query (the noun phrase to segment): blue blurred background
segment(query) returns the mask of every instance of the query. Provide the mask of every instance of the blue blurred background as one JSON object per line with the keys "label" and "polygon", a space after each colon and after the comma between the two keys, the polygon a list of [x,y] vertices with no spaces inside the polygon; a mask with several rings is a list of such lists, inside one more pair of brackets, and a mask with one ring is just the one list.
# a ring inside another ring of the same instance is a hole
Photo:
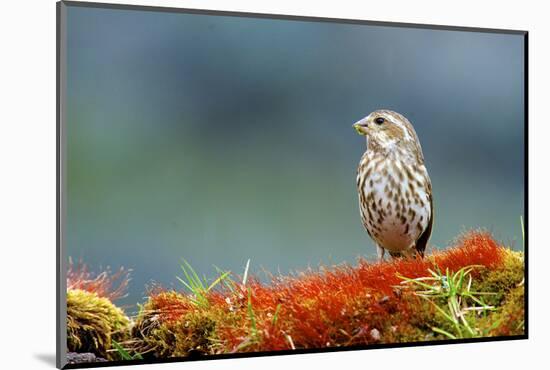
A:
{"label": "blue blurred background", "polygon": [[483,227],[492,231],[496,237],[518,249],[522,247],[520,217],[524,212],[523,36],[512,35],[311,22],[68,7],[68,83],[67,87],[68,197],[67,253],[74,258],[81,258],[96,270],[103,266],[126,266],[134,270],[126,305],[143,300],[146,285],[155,282],[174,287],[181,257],[189,261],[199,273],[212,277],[217,273],[212,265],[242,274],[247,259],[251,259],[251,272],[261,274],[261,269],[284,273],[319,265],[354,261],[359,256],[374,258],[376,249],[360,223],[354,174],[366,142],[352,130],[352,123],[378,108],[394,109],[411,119],[420,138],[434,190],[436,219],[431,244],[442,249],[464,230]]}

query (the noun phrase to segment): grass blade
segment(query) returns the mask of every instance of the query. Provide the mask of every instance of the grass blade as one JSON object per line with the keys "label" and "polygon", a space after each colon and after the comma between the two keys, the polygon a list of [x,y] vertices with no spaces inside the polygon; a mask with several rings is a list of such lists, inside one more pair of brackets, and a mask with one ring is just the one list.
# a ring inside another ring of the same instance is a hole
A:
{"label": "grass blade", "polygon": [[275,326],[278,319],[279,309],[280,311],[281,304],[278,304],[275,310],[275,311],[272,321],[272,326]]}
{"label": "grass blade", "polygon": [[142,359],[142,356],[138,353],[133,356],[125,349],[123,348],[121,344],[114,340],[112,340],[112,345],[113,347],[117,352],[123,360],[129,360]]}
{"label": "grass blade", "polygon": [[227,271],[221,275],[213,282],[210,285],[207,289],[206,292],[210,291],[213,288],[219,283],[228,277],[230,273],[230,271]]}
{"label": "grass blade", "polygon": [[451,339],[457,339],[457,337],[450,333],[442,329],[436,327],[432,327],[432,330],[437,333],[442,334],[446,336]]}
{"label": "grass blade", "polygon": [[252,260],[248,259],[246,264],[244,274],[243,273],[242,285],[245,286],[247,281],[248,274],[250,263],[250,261]]}

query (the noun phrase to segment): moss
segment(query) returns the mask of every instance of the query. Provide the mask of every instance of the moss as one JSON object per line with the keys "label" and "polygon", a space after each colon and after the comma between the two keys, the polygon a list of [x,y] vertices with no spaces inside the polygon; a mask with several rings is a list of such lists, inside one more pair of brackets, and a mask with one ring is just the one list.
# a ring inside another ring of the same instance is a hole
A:
{"label": "moss", "polygon": [[[162,324],[152,317],[150,318],[140,320],[134,328],[133,335],[135,342],[133,350],[137,353],[139,353],[145,358],[149,358],[154,357],[158,358],[171,357],[173,354],[173,348],[175,347],[176,337],[169,324]],[[147,325],[144,330],[139,332],[135,331],[140,325]]]}
{"label": "moss", "polygon": [[519,252],[515,252],[510,250],[505,250],[504,254],[503,263],[494,269],[484,269],[479,278],[474,281],[473,287],[475,291],[489,293],[493,293],[483,297],[487,304],[495,306],[500,306],[508,293],[522,282],[524,278],[524,267],[523,254]]}
{"label": "moss", "polygon": [[497,308],[497,310],[479,323],[485,330],[488,336],[501,336],[522,335],[525,333],[524,324],[525,313],[524,308],[525,299],[524,292],[524,286],[522,284],[512,289],[505,295],[503,305]]}
{"label": "moss", "polygon": [[216,321],[211,314],[203,312],[199,312],[186,315],[172,327],[176,339],[173,351],[173,356],[186,356],[193,352],[196,353],[207,354],[211,352],[210,348],[215,338]]}
{"label": "moss", "polygon": [[[460,337],[478,337],[516,335],[523,333],[524,301],[522,281],[524,277],[523,254],[506,249],[502,249],[502,257],[500,263],[487,267],[480,267],[470,275],[474,278],[472,291],[490,293],[479,296],[485,303],[495,307],[494,311],[489,310],[469,313],[465,317],[469,325],[473,329],[473,333],[467,331],[466,326],[459,324],[461,332],[441,313],[433,309],[435,305],[446,311],[447,302],[445,298],[430,297],[431,304],[427,301],[414,303],[409,297],[407,307],[414,307],[412,315],[403,319],[395,331],[395,336],[390,338],[390,342],[406,342],[422,340],[429,340],[448,339],[444,334],[433,331],[433,327]],[[405,292],[403,296],[405,300],[410,295]]]}
{"label": "moss", "polygon": [[[434,253],[433,258],[421,259],[401,259],[380,263],[370,263],[361,260],[357,266],[342,265],[316,272],[309,272],[290,277],[280,277],[268,285],[249,279],[246,285],[234,280],[228,289],[220,286],[204,295],[207,304],[197,304],[194,296],[171,291],[160,290],[152,294],[136,318],[132,330],[131,351],[147,358],[183,357],[198,354],[209,354],[349,346],[379,343],[405,343],[449,339],[442,331],[450,333],[459,338],[523,334],[524,302],[523,284],[524,270],[522,254],[505,249],[485,234],[474,234],[461,241],[462,244],[448,250]],[[477,301],[463,301],[463,308],[468,307],[465,316],[469,325],[455,324],[440,311],[448,312],[449,297],[443,294],[419,296],[424,287],[413,287],[403,283],[405,277],[444,287],[444,278],[428,279],[434,270],[456,272],[473,265],[478,266],[468,273],[467,281],[472,278],[471,292],[495,293],[490,295],[474,294],[486,303],[495,306],[495,311],[476,311],[482,304]],[[108,339],[99,337],[85,340],[103,342]]]}
{"label": "moss", "polygon": [[97,294],[77,289],[71,289],[67,291],[67,346],[69,352],[91,352],[98,356],[110,359],[119,359],[117,354],[109,351],[112,347],[112,340],[121,341],[127,337],[130,321],[121,309],[117,307],[108,299],[103,297],[99,297]]}
{"label": "moss", "polygon": [[[171,322],[170,317],[171,312],[167,312],[170,308],[175,309],[175,304],[168,304],[168,309],[162,306],[160,302],[179,302],[185,300],[185,296],[175,292],[163,292],[163,293],[149,297],[148,301],[144,304],[135,320],[135,323],[132,329],[132,336],[134,339],[133,350],[137,353],[141,353],[142,357],[146,358],[157,357],[170,357],[175,341],[175,334],[170,330],[169,323]],[[154,298],[160,298],[159,300]]]}
{"label": "moss", "polygon": [[179,357],[186,356],[193,352],[206,354],[211,352],[210,348],[215,335],[216,322],[222,319],[222,315],[216,315],[216,311],[211,309],[199,309],[191,304],[188,297],[176,292],[164,292],[149,299],[136,319],[132,334],[136,340],[133,350],[147,357]]}

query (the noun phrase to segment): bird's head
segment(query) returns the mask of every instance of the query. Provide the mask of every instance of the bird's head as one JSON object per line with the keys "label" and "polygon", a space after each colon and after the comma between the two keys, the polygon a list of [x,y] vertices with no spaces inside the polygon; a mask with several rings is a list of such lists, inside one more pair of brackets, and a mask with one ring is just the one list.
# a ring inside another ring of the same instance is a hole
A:
{"label": "bird's head", "polygon": [[357,122],[353,125],[354,129],[361,135],[366,136],[369,148],[378,148],[390,150],[396,147],[402,147],[404,148],[419,145],[416,134],[410,122],[402,115],[393,111],[387,110],[376,110]]}

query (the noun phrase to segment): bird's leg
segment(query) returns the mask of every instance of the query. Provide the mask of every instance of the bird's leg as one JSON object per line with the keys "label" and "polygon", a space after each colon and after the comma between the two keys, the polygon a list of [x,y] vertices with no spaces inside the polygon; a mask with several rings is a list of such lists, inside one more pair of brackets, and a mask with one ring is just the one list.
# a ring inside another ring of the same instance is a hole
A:
{"label": "bird's leg", "polygon": [[420,258],[421,260],[424,256],[424,250],[417,250],[415,244],[412,244],[408,249],[402,252],[403,256],[408,258],[413,259]]}
{"label": "bird's leg", "polygon": [[376,244],[378,260],[379,262],[383,262],[385,259],[384,257],[385,253],[385,249],[381,247],[377,244]]}

